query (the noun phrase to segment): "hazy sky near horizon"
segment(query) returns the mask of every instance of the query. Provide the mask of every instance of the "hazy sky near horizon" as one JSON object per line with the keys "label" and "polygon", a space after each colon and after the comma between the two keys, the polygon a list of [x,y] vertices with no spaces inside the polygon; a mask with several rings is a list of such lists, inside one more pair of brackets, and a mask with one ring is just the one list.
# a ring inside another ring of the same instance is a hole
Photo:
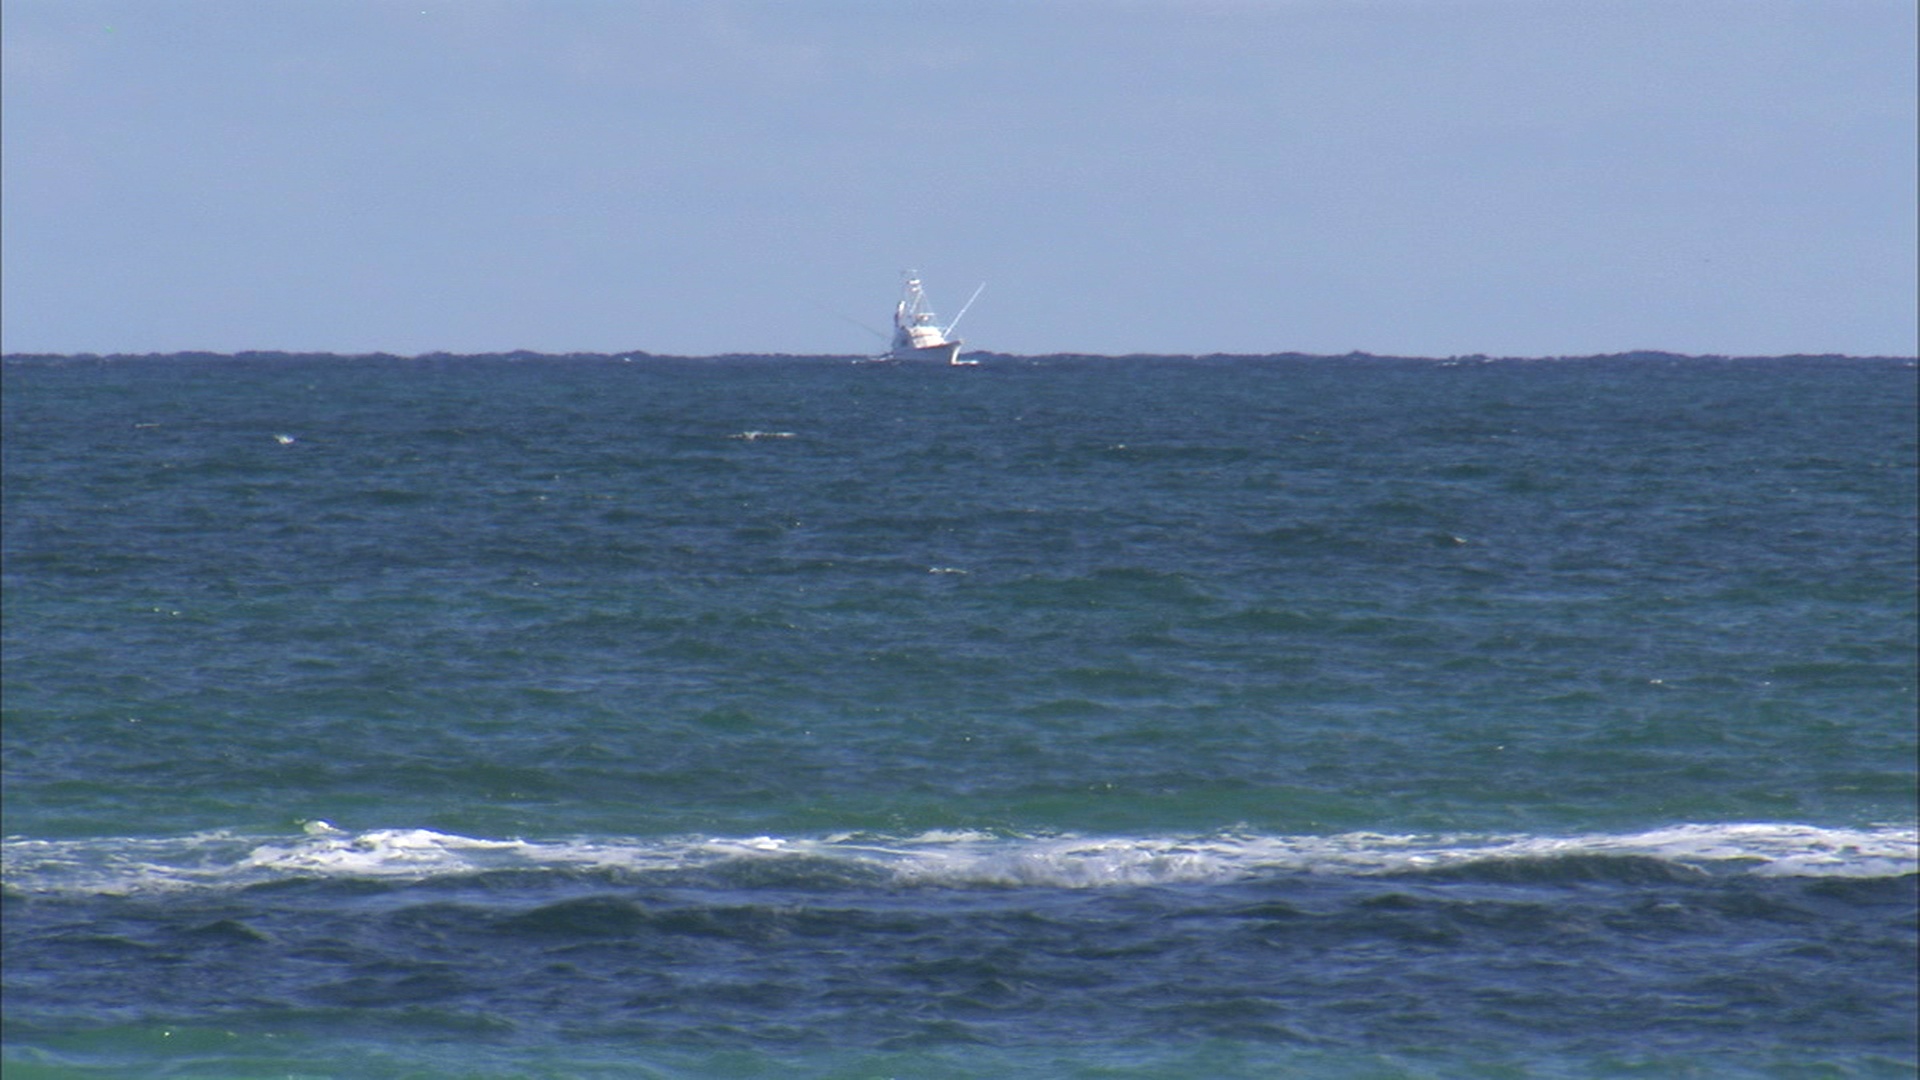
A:
{"label": "hazy sky near horizon", "polygon": [[452,351],[855,354],[878,349],[904,268],[918,268],[943,315],[988,283],[960,330],[970,347],[1012,353],[1315,353],[1565,355],[1617,352],[1913,354],[1920,350],[1915,7],[1911,0],[817,0],[276,0],[0,0],[0,348],[11,352]]}

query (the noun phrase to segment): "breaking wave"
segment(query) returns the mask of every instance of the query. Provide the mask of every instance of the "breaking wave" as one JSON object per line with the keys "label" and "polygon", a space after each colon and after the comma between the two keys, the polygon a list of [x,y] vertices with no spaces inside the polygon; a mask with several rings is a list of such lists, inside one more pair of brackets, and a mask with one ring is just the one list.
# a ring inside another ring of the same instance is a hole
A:
{"label": "breaking wave", "polygon": [[981,832],[935,832],[912,837],[848,834],[821,837],[484,839],[420,829],[348,831],[314,821],[299,835],[272,838],[217,831],[176,838],[6,839],[0,866],[9,894],[135,893],[158,890],[234,888],[304,880],[357,879],[403,883],[504,873],[608,875],[666,880],[719,876],[730,884],[975,888],[1089,888],[1228,882],[1283,875],[1430,876],[1438,878],[1548,883],[1606,880],[1630,883],[1703,875],[1730,876],[1877,878],[1913,874],[1920,865],[1920,832],[1908,825],[1846,829],[1775,823],[1682,824],[1635,833],[1558,836],[1427,836],[1356,833],[1326,836],[1277,836],[1224,833],[1186,838],[1001,835]]}

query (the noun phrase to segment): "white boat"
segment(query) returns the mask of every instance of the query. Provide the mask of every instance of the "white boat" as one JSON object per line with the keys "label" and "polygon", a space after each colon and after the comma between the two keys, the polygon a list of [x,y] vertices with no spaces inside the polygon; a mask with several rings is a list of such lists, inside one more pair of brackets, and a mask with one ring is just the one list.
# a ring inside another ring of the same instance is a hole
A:
{"label": "white boat", "polygon": [[[958,366],[978,363],[959,359],[959,351],[964,341],[952,336],[952,331],[973,301],[969,301],[952,323],[942,328],[929,308],[922,284],[916,273],[908,272],[905,276],[904,293],[896,308],[892,344],[884,359],[899,361],[924,361]],[[974,300],[981,290],[975,289]]]}

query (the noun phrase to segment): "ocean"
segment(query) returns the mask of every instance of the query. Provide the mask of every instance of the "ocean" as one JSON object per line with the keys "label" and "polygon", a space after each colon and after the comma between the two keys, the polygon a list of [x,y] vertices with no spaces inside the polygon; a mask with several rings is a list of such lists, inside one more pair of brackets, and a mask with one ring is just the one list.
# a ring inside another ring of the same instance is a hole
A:
{"label": "ocean", "polygon": [[1286,1078],[1913,1077],[1916,1071],[1916,546],[1916,363],[1910,359],[1617,357],[1535,360],[1266,357],[987,357],[975,368],[890,366],[817,358],[243,356],[8,357],[4,407],[4,1059],[6,1077]]}

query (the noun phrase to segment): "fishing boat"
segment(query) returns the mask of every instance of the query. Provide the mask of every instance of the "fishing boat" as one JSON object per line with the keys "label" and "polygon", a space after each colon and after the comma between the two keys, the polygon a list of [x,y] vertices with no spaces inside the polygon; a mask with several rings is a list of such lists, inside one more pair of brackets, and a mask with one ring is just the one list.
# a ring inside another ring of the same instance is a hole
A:
{"label": "fishing boat", "polygon": [[957,366],[970,365],[978,362],[960,360],[958,353],[964,341],[952,336],[952,332],[985,285],[980,286],[951,324],[941,327],[929,307],[922,283],[916,272],[907,272],[905,278],[903,295],[896,308],[892,344],[884,359],[899,361],[925,361]]}

